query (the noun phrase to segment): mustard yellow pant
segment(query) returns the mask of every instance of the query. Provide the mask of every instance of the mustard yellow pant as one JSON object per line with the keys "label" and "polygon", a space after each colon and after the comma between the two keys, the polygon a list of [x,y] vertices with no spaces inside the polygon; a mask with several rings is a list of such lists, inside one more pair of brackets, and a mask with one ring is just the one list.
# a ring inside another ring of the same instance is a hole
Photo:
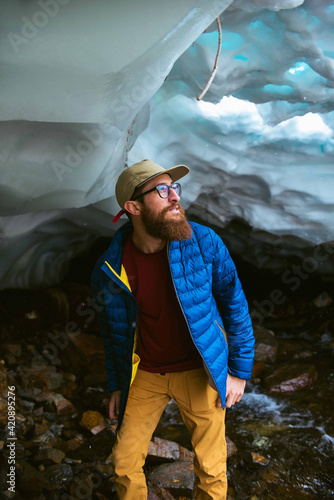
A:
{"label": "mustard yellow pant", "polygon": [[118,495],[121,500],[147,500],[147,490],[145,477],[143,469],[150,440],[166,405],[171,398],[177,402],[182,418],[190,433],[193,449],[195,453],[194,468],[197,477],[194,497],[198,500],[225,500],[227,491],[226,465],[225,410],[215,407],[218,394],[208,383],[208,378],[203,368],[184,372],[160,374],[151,373],[139,370],[131,387],[124,418],[113,451],[113,464],[115,468],[115,484]]}

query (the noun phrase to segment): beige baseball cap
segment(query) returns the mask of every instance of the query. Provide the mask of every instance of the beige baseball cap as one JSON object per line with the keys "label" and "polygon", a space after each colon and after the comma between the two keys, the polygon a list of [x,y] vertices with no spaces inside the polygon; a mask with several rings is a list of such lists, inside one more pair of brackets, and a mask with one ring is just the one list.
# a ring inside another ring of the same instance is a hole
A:
{"label": "beige baseball cap", "polygon": [[168,169],[166,169],[150,160],[146,159],[125,169],[120,175],[117,181],[115,191],[117,202],[123,210],[125,202],[131,199],[136,189],[155,177],[156,177],[162,174],[168,174],[174,182],[189,173],[189,168],[184,165],[178,165]]}

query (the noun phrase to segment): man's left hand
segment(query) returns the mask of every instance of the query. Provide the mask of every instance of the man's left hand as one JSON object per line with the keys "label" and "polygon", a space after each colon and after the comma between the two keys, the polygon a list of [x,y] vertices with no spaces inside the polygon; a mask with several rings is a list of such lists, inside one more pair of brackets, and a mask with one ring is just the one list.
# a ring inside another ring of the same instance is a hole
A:
{"label": "man's left hand", "polygon": [[[227,378],[226,389],[226,407],[228,408],[232,407],[235,403],[240,401],[244,393],[246,382],[245,380],[238,378],[228,374]],[[217,408],[222,407],[220,398],[217,399],[216,406]]]}

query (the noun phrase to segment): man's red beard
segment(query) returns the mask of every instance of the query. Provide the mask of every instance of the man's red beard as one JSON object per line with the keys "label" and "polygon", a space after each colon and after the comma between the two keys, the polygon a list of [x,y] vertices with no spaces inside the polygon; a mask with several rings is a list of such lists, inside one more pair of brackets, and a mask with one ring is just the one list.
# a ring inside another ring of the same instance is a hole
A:
{"label": "man's red beard", "polygon": [[[151,209],[150,210],[144,202],[141,214],[143,223],[148,234],[153,237],[168,241],[177,241],[190,239],[192,236],[192,230],[190,225],[186,218],[184,209],[178,204],[165,208],[158,214],[154,214]],[[168,217],[167,214],[172,208],[177,206],[179,210],[179,215]]]}

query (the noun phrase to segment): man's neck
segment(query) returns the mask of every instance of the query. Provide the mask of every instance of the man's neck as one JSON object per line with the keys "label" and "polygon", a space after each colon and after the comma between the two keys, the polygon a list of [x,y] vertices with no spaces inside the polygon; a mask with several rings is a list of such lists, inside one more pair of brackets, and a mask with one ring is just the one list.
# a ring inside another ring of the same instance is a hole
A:
{"label": "man's neck", "polygon": [[164,240],[152,237],[146,233],[142,234],[135,230],[132,235],[132,239],[135,246],[142,252],[148,254],[157,252],[161,250],[165,247],[167,242]]}

